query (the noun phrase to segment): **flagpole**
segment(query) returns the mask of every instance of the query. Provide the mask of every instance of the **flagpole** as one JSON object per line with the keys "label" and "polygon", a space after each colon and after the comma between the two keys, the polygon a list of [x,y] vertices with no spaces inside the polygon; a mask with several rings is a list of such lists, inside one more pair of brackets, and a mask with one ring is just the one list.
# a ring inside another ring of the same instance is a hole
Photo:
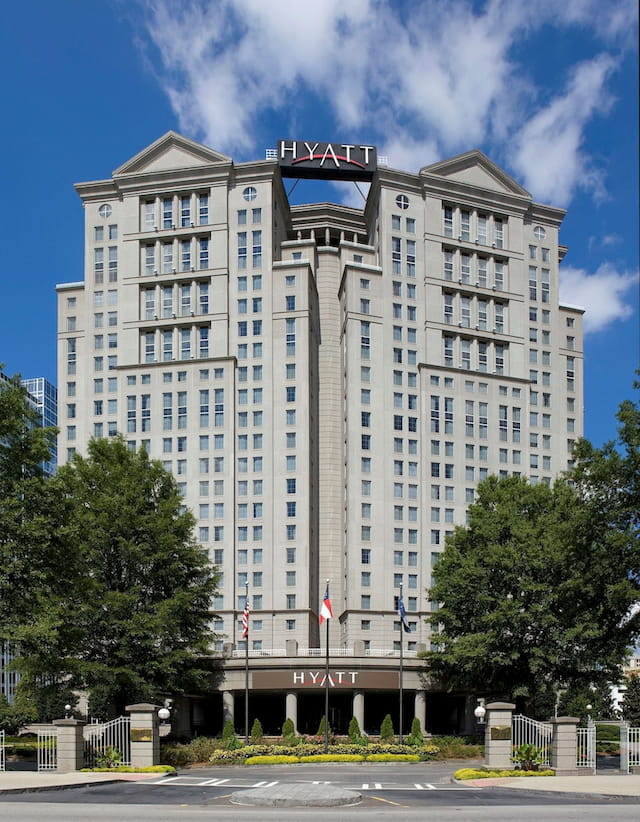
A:
{"label": "flagpole", "polygon": [[[329,705],[329,627],[330,619],[326,619],[326,649],[325,672],[325,734],[324,747],[325,753],[328,753],[329,747],[329,719],[328,715]],[[328,592],[329,583],[329,579],[326,582],[326,589]]]}
{"label": "flagpole", "polygon": [[[404,627],[401,615],[400,622],[400,663],[399,686],[399,743],[403,745],[403,635]],[[399,603],[402,603],[403,591],[403,585],[401,582],[400,587],[400,596]]]}
{"label": "flagpole", "polygon": [[[247,618],[247,625],[245,641],[245,744],[248,744],[249,738],[249,706],[248,702],[249,696],[249,642],[248,615]],[[247,609],[248,601],[248,580],[245,584],[245,610]]]}

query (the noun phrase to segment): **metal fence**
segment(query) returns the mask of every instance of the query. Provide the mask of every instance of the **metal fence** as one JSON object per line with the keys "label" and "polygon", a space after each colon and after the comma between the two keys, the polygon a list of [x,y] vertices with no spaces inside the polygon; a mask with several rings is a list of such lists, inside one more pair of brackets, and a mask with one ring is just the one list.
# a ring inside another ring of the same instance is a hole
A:
{"label": "metal fence", "polygon": [[5,746],[5,731],[0,729],[0,771],[4,771],[6,767]]}
{"label": "metal fence", "polygon": [[131,765],[130,717],[123,716],[109,722],[84,726],[84,755],[85,767],[97,767],[107,764],[107,760],[122,765]]}
{"label": "metal fence", "polygon": [[596,766],[596,729],[594,725],[590,725],[585,728],[577,728],[576,768],[590,768],[595,774]]}
{"label": "metal fence", "polygon": [[550,723],[540,722],[520,714],[512,716],[512,736],[514,749],[518,748],[522,745],[531,745],[535,746],[541,750],[542,759],[540,764],[550,766],[551,747],[553,732],[553,727]]}
{"label": "metal fence", "polygon": [[629,727],[627,730],[627,735],[628,767],[640,767],[640,727]]}
{"label": "metal fence", "polygon": [[53,729],[42,729],[37,731],[37,770],[42,771],[57,770],[57,730]]}

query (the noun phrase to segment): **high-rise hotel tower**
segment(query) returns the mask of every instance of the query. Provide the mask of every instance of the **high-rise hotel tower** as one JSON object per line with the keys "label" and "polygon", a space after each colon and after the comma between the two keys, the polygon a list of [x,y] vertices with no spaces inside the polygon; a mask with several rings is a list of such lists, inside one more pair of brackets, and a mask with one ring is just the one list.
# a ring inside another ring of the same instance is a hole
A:
{"label": "high-rise hotel tower", "polygon": [[[360,674],[339,684],[367,725],[367,699],[386,690],[380,674],[396,672],[401,629],[395,603],[401,584],[412,633],[405,638],[409,694],[422,688],[415,652],[430,645],[427,588],[447,534],[463,522],[477,483],[489,474],[520,474],[547,484],[569,465],[572,442],[582,434],[582,310],[558,303],[559,264],[566,250],[558,241],[563,210],[534,202],[528,192],[478,150],[409,173],[377,165],[363,210],[324,202],[290,207],[277,158],[241,163],[171,131],[116,170],[111,179],[76,185],[85,209],[85,268],[83,280],[59,285],[59,462],[84,449],[89,438],[123,434],[132,448],[144,447],[174,473],[185,501],[197,517],[197,536],[222,574],[212,627],[225,649],[225,711],[229,716],[243,689],[234,672],[243,655],[239,624],[247,581],[252,601],[249,641],[255,688],[282,699],[301,690],[309,657],[321,645],[317,611],[328,578],[334,614],[330,640],[348,670]],[[355,147],[323,144],[324,165],[341,166],[354,155]],[[303,724],[293,698],[285,706]],[[287,687],[286,671],[298,671]]]}

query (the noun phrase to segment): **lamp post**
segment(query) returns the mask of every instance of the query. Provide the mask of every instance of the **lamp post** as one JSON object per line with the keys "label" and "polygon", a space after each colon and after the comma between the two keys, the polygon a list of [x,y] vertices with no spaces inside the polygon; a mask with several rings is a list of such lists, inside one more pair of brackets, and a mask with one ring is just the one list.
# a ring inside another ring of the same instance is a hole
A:
{"label": "lamp post", "polygon": [[477,723],[481,725],[484,724],[486,712],[485,703],[485,698],[478,698],[478,703],[474,711],[474,715],[477,721]]}
{"label": "lamp post", "polygon": [[170,711],[167,707],[163,707],[158,710],[158,717],[163,724],[169,720],[170,716]]}

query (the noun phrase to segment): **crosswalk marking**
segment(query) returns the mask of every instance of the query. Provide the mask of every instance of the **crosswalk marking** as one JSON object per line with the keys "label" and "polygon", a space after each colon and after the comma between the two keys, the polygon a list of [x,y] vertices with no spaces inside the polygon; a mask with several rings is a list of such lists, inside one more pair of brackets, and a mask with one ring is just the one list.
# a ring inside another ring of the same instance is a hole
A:
{"label": "crosswalk marking", "polygon": [[419,783],[414,783],[414,787],[418,790],[424,790],[424,787]]}
{"label": "crosswalk marking", "polygon": [[430,790],[436,790],[436,787],[433,785],[429,783],[426,783],[426,787]]}
{"label": "crosswalk marking", "polygon": [[180,776],[173,776],[164,779],[156,784],[166,784],[174,781],[181,778]]}
{"label": "crosswalk marking", "polygon": [[200,786],[206,786],[221,785],[228,782],[230,780],[229,779],[213,779],[205,781],[199,783]]}

